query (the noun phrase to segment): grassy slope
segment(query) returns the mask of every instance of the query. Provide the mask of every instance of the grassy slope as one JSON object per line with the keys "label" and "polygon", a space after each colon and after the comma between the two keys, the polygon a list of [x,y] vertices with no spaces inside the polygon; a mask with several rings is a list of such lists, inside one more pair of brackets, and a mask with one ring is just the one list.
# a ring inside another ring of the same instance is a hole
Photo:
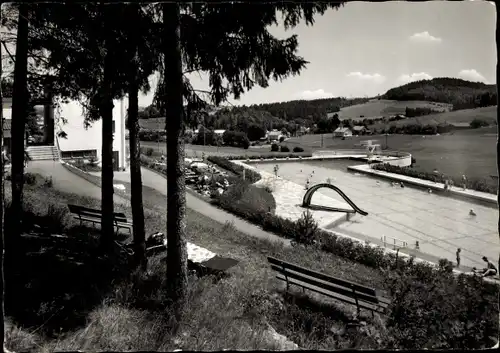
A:
{"label": "grassy slope", "polygon": [[[389,135],[387,141],[390,149],[408,152],[416,158],[416,169],[432,173],[435,168],[448,175],[460,176],[464,173],[470,178],[483,178],[489,183],[496,183],[489,175],[497,175],[496,164],[496,128],[488,128],[456,132],[452,135],[430,136],[423,137],[419,135]],[[343,140],[339,139],[332,139],[331,134],[325,134],[323,139],[324,147],[320,148],[321,140],[321,135],[306,135],[297,139],[302,144],[318,149],[351,149],[364,140],[371,140],[385,147],[385,136],[362,136],[355,138]]]}
{"label": "grassy slope", "polygon": [[[475,119],[480,119],[488,121],[491,125],[495,123],[497,116],[497,106],[492,106],[481,108],[461,110],[429,115],[392,122],[387,125],[392,125],[401,126],[411,124],[424,124],[457,123],[469,123]],[[382,128],[386,125],[382,123],[378,123],[371,126],[377,128]]]}
{"label": "grassy slope", "polygon": [[347,107],[341,109],[339,115],[340,120],[350,118],[354,120],[362,120],[359,115],[364,115],[365,118],[374,117],[385,116],[397,114],[404,114],[406,107],[413,108],[430,108],[435,110],[444,111],[451,109],[451,105],[426,101],[410,101],[382,100],[375,99],[365,103]]}
{"label": "grassy slope", "polygon": [[[15,328],[8,333],[8,347],[17,351],[34,349],[59,350],[93,349],[106,350],[171,350],[175,348],[201,350],[218,350],[222,348],[247,349],[273,349],[273,345],[265,340],[262,332],[263,326],[261,301],[254,302],[255,297],[269,292],[281,285],[276,281],[266,262],[266,256],[275,256],[343,278],[383,289],[384,285],[383,275],[378,271],[322,252],[312,252],[299,247],[287,249],[262,241],[251,238],[237,231],[229,224],[221,224],[188,209],[187,222],[187,240],[221,255],[237,259],[241,262],[232,269],[229,278],[215,284],[208,280],[194,280],[190,288],[192,294],[185,323],[181,323],[182,336],[171,336],[166,330],[166,318],[169,314],[153,304],[162,300],[164,281],[164,256],[155,257],[149,264],[151,273],[146,282],[137,289],[130,283],[119,286],[107,294],[85,314],[87,321],[81,328],[64,329],[57,339],[48,339],[38,335],[50,327],[64,327],[57,314],[58,307],[63,304],[71,309],[71,303],[57,297],[49,303],[39,303],[41,309],[33,308],[35,313],[44,312],[40,320],[55,314],[37,335],[29,328]],[[63,209],[68,202],[95,208],[101,206],[99,201],[59,192],[53,189],[27,186],[25,190],[26,198],[36,210],[43,213],[48,204],[59,204]],[[269,317],[278,332],[284,333],[304,347],[313,349],[349,346],[351,338],[345,337],[333,343],[316,336],[314,332],[303,331],[303,327],[278,327],[281,319]],[[282,303],[306,322],[311,315],[321,322],[322,331],[328,331],[332,326],[343,327],[347,316],[353,313],[354,307],[337,303],[323,311],[336,312],[338,317],[332,318],[320,312],[312,313],[286,301]],[[165,231],[166,219],[165,215],[164,196],[151,189],[144,189],[147,233]],[[43,279],[27,279],[26,284],[34,280],[44,290],[48,290]],[[259,317],[251,319],[245,308],[260,311]],[[372,344],[363,343],[354,345],[359,348],[376,348]],[[91,288],[93,276],[85,276],[80,281],[90,281],[87,286]],[[116,210],[131,212],[129,206],[117,206]],[[67,280],[57,277],[63,291]],[[41,295],[36,291],[29,296],[36,301]],[[369,327],[378,331],[379,323],[368,323]],[[276,314],[281,318],[286,317],[286,311]],[[68,226],[74,225],[74,221],[67,218]],[[22,319],[17,326],[23,326]]]}

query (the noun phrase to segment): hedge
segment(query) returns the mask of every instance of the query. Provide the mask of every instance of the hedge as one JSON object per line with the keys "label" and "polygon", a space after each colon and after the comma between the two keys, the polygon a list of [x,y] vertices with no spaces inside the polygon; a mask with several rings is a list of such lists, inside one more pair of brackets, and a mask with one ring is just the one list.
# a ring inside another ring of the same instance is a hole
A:
{"label": "hedge", "polygon": [[249,182],[254,183],[261,179],[261,175],[253,170],[234,163],[228,159],[224,157],[214,156],[210,156],[206,159],[222,168],[235,174],[240,177],[244,176],[243,175],[243,170],[246,169],[245,177]]}
{"label": "hedge", "polygon": [[275,159],[297,158],[301,157],[303,158],[312,157],[312,153],[310,152],[297,153],[275,152],[268,152],[270,153],[265,153],[257,155],[230,155],[223,157],[230,160],[245,160],[249,159],[250,160],[270,159],[277,158]]}
{"label": "hedge", "polygon": [[[456,187],[462,187],[463,183],[461,177],[451,177],[440,174],[437,174],[420,171],[407,167],[394,166],[387,163],[378,163],[373,165],[373,169],[407,176],[439,183],[445,183],[445,179],[451,179]],[[497,194],[498,187],[487,183],[484,179],[474,178],[472,179],[467,179],[466,186],[469,189],[493,194]]]}

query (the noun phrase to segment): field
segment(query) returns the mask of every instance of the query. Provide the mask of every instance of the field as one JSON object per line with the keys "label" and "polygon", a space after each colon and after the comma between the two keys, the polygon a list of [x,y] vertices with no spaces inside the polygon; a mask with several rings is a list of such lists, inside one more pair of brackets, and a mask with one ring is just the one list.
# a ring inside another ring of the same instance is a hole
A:
{"label": "field", "polygon": [[[497,106],[491,106],[489,107],[460,110],[428,115],[414,118],[410,118],[398,121],[388,123],[388,126],[392,125],[401,126],[411,124],[434,124],[436,125],[442,123],[470,123],[472,120],[477,119],[486,120],[491,124],[495,124],[497,117]],[[380,129],[385,127],[384,123],[381,122],[370,126],[372,128]]]}
{"label": "field", "polygon": [[339,118],[344,119],[363,120],[359,117],[362,115],[366,118],[373,117],[378,117],[405,113],[406,107],[411,108],[429,108],[445,112],[452,109],[450,104],[425,101],[408,101],[382,100],[375,99],[365,103],[342,108],[339,113]]}
{"label": "field", "polygon": [[[496,127],[468,130],[436,136],[406,135],[387,135],[387,143],[390,150],[395,150],[409,152],[416,160],[414,168],[422,171],[431,172],[435,169],[449,175],[460,176],[465,173],[468,178],[484,178],[487,182],[495,183],[490,175],[497,175],[496,158]],[[382,135],[362,136],[344,140],[332,138],[331,134],[324,134],[323,139],[323,147],[321,147],[321,135],[306,135],[299,138],[294,138],[290,140],[315,149],[354,149],[362,140],[371,140],[375,143],[379,143],[384,148],[386,144],[386,137]]]}

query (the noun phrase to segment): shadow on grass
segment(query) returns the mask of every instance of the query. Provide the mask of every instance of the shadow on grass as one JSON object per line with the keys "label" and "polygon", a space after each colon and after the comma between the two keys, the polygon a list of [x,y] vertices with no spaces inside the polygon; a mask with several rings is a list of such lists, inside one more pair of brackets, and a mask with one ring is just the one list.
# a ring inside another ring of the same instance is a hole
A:
{"label": "shadow on grass", "polygon": [[[85,323],[87,314],[107,297],[121,279],[126,278],[131,269],[127,257],[116,250],[104,256],[98,247],[99,230],[82,227],[73,227],[67,231],[67,236],[49,235],[47,231],[33,231],[26,233],[12,245],[16,250],[5,258],[6,288],[5,306],[7,315],[18,325],[35,330],[50,337],[55,337],[60,332],[74,329]],[[5,232],[9,234],[7,227]]]}

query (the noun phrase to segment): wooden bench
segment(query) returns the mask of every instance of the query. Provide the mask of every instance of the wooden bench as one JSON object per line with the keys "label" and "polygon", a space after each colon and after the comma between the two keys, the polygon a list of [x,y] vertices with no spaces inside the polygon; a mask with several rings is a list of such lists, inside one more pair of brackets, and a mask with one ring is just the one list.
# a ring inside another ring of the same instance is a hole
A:
{"label": "wooden bench", "polygon": [[[96,224],[101,224],[102,218],[102,211],[88,208],[80,206],[68,204],[69,211],[74,214],[74,218],[80,220],[80,226],[83,221],[92,222],[93,226]],[[113,212],[113,221],[116,228],[117,234],[120,229],[124,228],[129,230],[130,234],[132,234],[133,224],[129,222],[125,214],[120,212]]]}
{"label": "wooden bench", "polygon": [[272,257],[268,257],[268,261],[271,265],[272,269],[279,273],[277,279],[282,280],[286,282],[286,290],[289,290],[290,285],[296,285],[302,287],[303,291],[307,289],[315,292],[356,306],[358,315],[361,308],[366,309],[372,312],[372,317],[374,312],[384,314],[390,303],[388,299],[383,298],[378,295],[376,290],[359,284],[329,276],[325,274],[301,267]]}

